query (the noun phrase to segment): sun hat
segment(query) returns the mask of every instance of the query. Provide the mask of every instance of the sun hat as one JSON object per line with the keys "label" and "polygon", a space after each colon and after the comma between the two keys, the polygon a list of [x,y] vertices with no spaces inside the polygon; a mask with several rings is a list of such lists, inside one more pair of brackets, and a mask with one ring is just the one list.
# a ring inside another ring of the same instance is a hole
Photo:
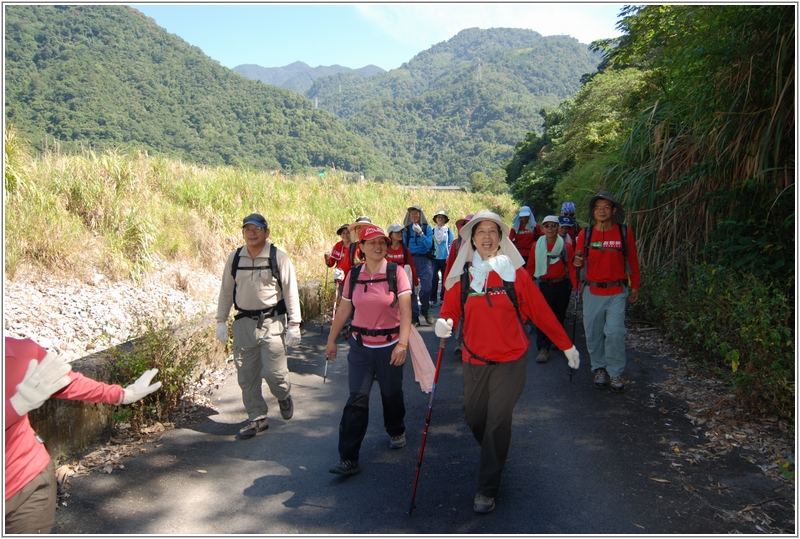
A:
{"label": "sun hat", "polygon": [[520,221],[522,217],[530,217],[526,225],[526,230],[532,231],[535,230],[536,224],[536,220],[534,215],[531,209],[527,206],[522,206],[516,216],[514,217],[511,228],[513,228],[516,232],[520,233]]}
{"label": "sun hat", "polygon": [[467,214],[465,217],[456,221],[456,226],[459,231],[460,231],[463,226],[473,218],[474,214]]}
{"label": "sun hat", "polygon": [[345,229],[349,230],[349,224],[344,224],[337,229],[336,233],[337,235],[341,235],[341,234]]}
{"label": "sun hat", "polygon": [[350,229],[351,235],[359,236],[360,229],[366,225],[373,224],[370,218],[366,216],[358,216],[354,223],[350,224],[348,228]]}
{"label": "sun hat", "polygon": [[445,287],[448,291],[454,284],[460,280],[466,262],[472,261],[475,253],[471,239],[474,228],[482,221],[488,220],[497,223],[501,230],[501,237],[497,254],[502,254],[508,257],[514,270],[524,266],[525,262],[514,245],[509,238],[509,227],[500,216],[488,210],[481,210],[473,215],[472,219],[461,228],[461,237],[466,240],[459,252],[446,278]]}
{"label": "sun hat", "polygon": [[403,230],[403,226],[397,223],[391,223],[387,229],[387,235],[391,235],[394,232],[402,232]]}
{"label": "sun hat", "polygon": [[624,223],[625,217],[625,212],[621,205],[613,197],[608,191],[602,190],[589,201],[589,212],[593,219],[594,214],[593,209],[596,201],[601,199],[609,201],[616,209],[616,211],[612,217],[612,221],[616,223]]}
{"label": "sun hat", "polygon": [[418,210],[420,213],[419,225],[427,225],[429,224],[424,212],[419,205],[409,206],[403,222],[404,226],[408,226],[408,225],[412,224],[411,218],[410,214],[411,210]]}
{"label": "sun hat", "polygon": [[433,217],[434,222],[436,221],[436,217],[440,215],[444,216],[445,218],[445,223],[449,222],[451,220],[450,219],[446,214],[445,210],[443,209],[439,210]]}
{"label": "sun hat", "polygon": [[559,224],[559,218],[554,215],[548,215],[543,219],[542,224],[548,223],[553,222],[551,223]]}
{"label": "sun hat", "polygon": [[255,213],[253,213],[244,218],[242,228],[249,224],[253,224],[253,225],[267,229],[268,227],[266,219],[262,215]]}
{"label": "sun hat", "polygon": [[362,227],[359,234],[359,242],[368,241],[377,238],[383,238],[387,244],[390,243],[390,240],[381,228],[373,225],[368,225]]}

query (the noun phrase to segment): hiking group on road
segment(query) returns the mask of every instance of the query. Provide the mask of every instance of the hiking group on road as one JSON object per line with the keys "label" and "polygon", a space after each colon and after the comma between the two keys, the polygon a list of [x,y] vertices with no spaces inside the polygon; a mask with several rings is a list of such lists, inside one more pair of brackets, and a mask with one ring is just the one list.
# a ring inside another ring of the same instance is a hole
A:
{"label": "hiking group on road", "polygon": [[[583,303],[583,322],[595,387],[624,391],[625,347],[625,303],[637,301],[640,277],[634,234],[624,223],[624,210],[611,194],[603,190],[589,201],[590,226],[581,230],[574,218],[574,202],[564,202],[560,216],[548,215],[539,224],[529,206],[521,206],[510,227],[496,214],[485,209],[456,220],[456,235],[448,225],[450,217],[439,209],[431,227],[420,205],[409,206],[402,224],[391,223],[385,231],[363,215],[335,230],[340,239],[324,257],[325,266],[334,268],[335,293],[333,318],[325,349],[327,361],[337,359],[337,338],[343,334],[348,341],[348,394],[339,425],[338,459],[329,472],[345,476],[360,473],[359,453],[368,425],[370,392],[374,381],[378,381],[389,448],[398,450],[406,445],[405,408],[402,367],[410,354],[416,378],[425,392],[435,391],[433,363],[417,329],[424,322],[443,340],[455,334],[463,369],[465,420],[480,447],[473,510],[479,514],[493,511],[511,439],[513,409],[525,385],[531,327],[537,328],[538,363],[546,362],[553,345],[564,352],[570,369],[579,369],[580,355],[562,326],[572,294]],[[281,418],[289,421],[294,411],[285,346],[299,346],[301,315],[297,281],[290,256],[269,242],[270,230],[265,217],[255,212],[242,219],[243,246],[228,254],[218,300],[216,337],[226,347],[232,334],[233,358],[247,418],[238,432],[241,439],[251,438],[268,428],[268,407],[262,393],[262,378],[278,401]],[[51,397],[128,404],[158,389],[159,383],[150,385],[154,372],[125,389],[113,389],[113,398],[66,391],[75,379],[64,378],[63,362],[49,360],[41,353],[12,353],[6,338],[6,364],[31,361],[27,374],[6,378],[6,533],[48,533],[53,523],[55,491],[50,485],[44,496],[35,495],[24,487],[40,474],[46,483],[54,473],[42,457],[29,464],[8,453],[9,406],[25,399],[31,385],[37,388],[35,403],[15,408],[20,425],[27,423],[27,413]],[[36,435],[29,425],[18,435],[33,447]],[[442,302],[438,320],[434,320],[430,307]],[[229,331],[230,307],[237,308]]]}

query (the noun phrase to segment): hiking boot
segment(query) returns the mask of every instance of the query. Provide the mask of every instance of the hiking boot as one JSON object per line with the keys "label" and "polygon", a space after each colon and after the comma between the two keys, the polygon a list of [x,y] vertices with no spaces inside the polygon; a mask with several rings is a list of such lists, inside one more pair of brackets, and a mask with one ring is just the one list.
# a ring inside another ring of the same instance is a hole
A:
{"label": "hiking boot", "polygon": [[617,392],[623,392],[625,385],[623,380],[621,376],[615,376],[610,378],[610,387],[612,391]]}
{"label": "hiking boot", "polygon": [[292,418],[294,409],[292,399],[290,395],[284,400],[278,400],[281,416],[284,420],[288,420]]}
{"label": "hiking boot", "polygon": [[404,447],[406,444],[406,438],[405,431],[399,435],[395,436],[390,436],[389,445],[390,449],[398,449]]}
{"label": "hiking boot", "polygon": [[593,372],[595,372],[594,383],[595,387],[602,389],[607,388],[609,381],[609,377],[607,372],[605,368],[599,368]]}
{"label": "hiking boot", "polygon": [[479,494],[476,494],[474,501],[474,511],[477,513],[485,514],[489,513],[493,511],[495,507],[495,498],[493,498]]}
{"label": "hiking boot", "polygon": [[346,476],[353,475],[360,473],[360,469],[358,461],[343,460],[345,461],[340,461],[334,466],[329,469],[329,473]]}
{"label": "hiking boot", "polygon": [[549,348],[545,347],[541,348],[541,350],[540,348],[536,357],[536,362],[539,363],[544,363],[548,361],[549,357]]}
{"label": "hiking boot", "polygon": [[416,327],[420,327],[421,324],[420,323],[419,316],[412,316],[412,324]]}
{"label": "hiking boot", "polygon": [[431,315],[429,311],[426,311],[421,314],[425,317],[424,318],[428,326],[431,326],[435,324],[434,319],[432,315]]}
{"label": "hiking boot", "polygon": [[268,417],[263,418],[254,420],[249,420],[239,431],[239,437],[243,439],[252,438],[258,433],[268,429]]}

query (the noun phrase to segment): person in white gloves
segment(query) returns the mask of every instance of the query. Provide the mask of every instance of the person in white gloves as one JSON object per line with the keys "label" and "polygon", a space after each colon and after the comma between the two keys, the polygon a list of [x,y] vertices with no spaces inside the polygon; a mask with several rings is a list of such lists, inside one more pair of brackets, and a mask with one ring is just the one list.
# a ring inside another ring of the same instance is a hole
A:
{"label": "person in white gloves", "polygon": [[324,254],[325,263],[327,267],[335,267],[333,274],[333,278],[339,288],[339,294],[342,294],[342,283],[346,274],[348,273],[351,267],[349,256],[351,240],[351,236],[349,228],[350,224],[344,224],[337,229],[336,233],[341,239],[334,246],[331,251]]}
{"label": "person in white gloves", "polygon": [[151,369],[126,388],[93,380],[71,370],[71,365],[55,354],[48,352],[32,340],[5,337],[5,534],[27,534],[50,533],[54,523],[57,494],[57,485],[54,466],[44,445],[31,426],[27,413],[38,408],[51,397],[63,399],[112,404],[130,404],[161,388],[161,382],[150,384],[158,369]]}
{"label": "person in white gloves", "polygon": [[291,388],[285,346],[294,347],[300,344],[301,311],[295,271],[289,256],[268,241],[270,231],[266,220],[261,214],[251,214],[243,219],[242,233],[246,245],[230,253],[224,268],[218,302],[216,335],[220,342],[227,346],[228,338],[227,320],[233,305],[237,310],[232,324],[233,342],[233,358],[237,368],[237,377],[248,418],[238,432],[241,439],[251,438],[268,428],[268,406],[262,394],[262,376],[277,399],[282,419],[288,420],[293,416],[294,404],[290,394]]}
{"label": "person in white gloves", "polygon": [[[529,340],[522,323],[530,318],[566,356],[570,367],[578,369],[580,356],[524,267],[524,260],[509,239],[509,228],[498,215],[483,209],[462,227],[461,236],[466,240],[446,278],[444,302],[434,329],[438,338],[448,338],[461,320],[465,418],[481,448],[473,509],[478,513],[490,513],[494,508],[502,471],[509,451],[513,409],[526,383]],[[519,314],[506,290],[504,281],[512,285],[519,309]],[[462,286],[468,287],[468,294],[462,310]]]}

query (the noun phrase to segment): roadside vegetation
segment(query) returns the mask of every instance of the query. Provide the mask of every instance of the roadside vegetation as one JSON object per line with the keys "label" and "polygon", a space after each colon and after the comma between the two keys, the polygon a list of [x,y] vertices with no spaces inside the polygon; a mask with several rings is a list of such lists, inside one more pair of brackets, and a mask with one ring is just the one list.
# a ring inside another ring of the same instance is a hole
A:
{"label": "roadside vegetation", "polygon": [[794,421],[795,413],[795,113],[795,12],[793,6],[650,5],[625,7],[618,24],[622,37],[592,44],[606,55],[596,74],[587,78],[578,93],[554,109],[541,111],[545,126],[543,133],[529,133],[505,168],[515,198],[540,212],[570,199],[576,202],[579,222],[588,224],[588,200],[602,188],[620,198],[636,237],[643,270],[641,300],[632,306],[635,317],[659,327],[699,362],[726,381],[749,410],[769,412]]}

